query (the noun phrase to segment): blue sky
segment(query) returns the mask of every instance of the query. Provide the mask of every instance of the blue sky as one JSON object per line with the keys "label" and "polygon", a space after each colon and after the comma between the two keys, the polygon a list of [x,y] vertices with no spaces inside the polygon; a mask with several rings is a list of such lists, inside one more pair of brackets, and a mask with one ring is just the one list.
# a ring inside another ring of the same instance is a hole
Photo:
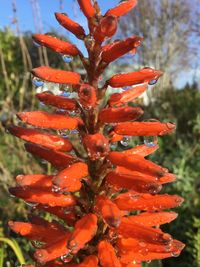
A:
{"label": "blue sky", "polygon": [[[39,6],[40,6],[40,10],[44,32],[47,32],[53,28],[54,29],[61,32],[62,34],[66,33],[60,25],[57,22],[54,16],[54,12],[60,12],[59,0],[38,0]],[[17,14],[19,19],[19,23],[21,31],[28,31],[37,32],[37,29],[35,28],[32,10],[31,1],[33,0],[16,0],[17,6]],[[7,26],[9,26],[15,30],[13,23],[12,25],[12,20],[13,16],[11,0],[1,0],[0,19],[0,27],[1,29]],[[64,8],[62,12],[66,12],[71,18],[77,21],[84,26],[86,26],[86,20],[80,11],[77,5],[74,4],[76,0],[63,0]],[[194,75],[194,71],[192,69],[186,73],[180,74],[180,78],[176,81],[176,85],[180,86],[180,87],[184,85],[187,81],[191,81]],[[120,1],[116,0],[97,0],[102,9],[103,13],[108,9],[116,5]],[[81,41],[77,41],[73,36],[74,35],[69,35],[69,37],[79,48],[82,47]],[[197,70],[197,72],[197,77],[199,74]]]}

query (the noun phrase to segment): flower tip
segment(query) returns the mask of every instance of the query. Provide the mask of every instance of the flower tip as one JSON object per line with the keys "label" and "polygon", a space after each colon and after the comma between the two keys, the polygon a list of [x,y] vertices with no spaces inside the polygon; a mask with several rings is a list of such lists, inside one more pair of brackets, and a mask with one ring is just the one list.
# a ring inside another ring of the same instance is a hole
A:
{"label": "flower tip", "polygon": [[8,221],[8,225],[11,229],[14,225],[14,221]]}

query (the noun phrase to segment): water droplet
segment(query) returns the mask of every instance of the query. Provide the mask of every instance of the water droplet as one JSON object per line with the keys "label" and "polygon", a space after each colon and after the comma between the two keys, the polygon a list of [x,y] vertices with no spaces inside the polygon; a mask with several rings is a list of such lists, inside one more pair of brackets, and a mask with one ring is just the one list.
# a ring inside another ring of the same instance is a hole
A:
{"label": "water droplet", "polygon": [[64,91],[63,91],[60,96],[68,97],[72,94],[70,92]]}
{"label": "water droplet", "polygon": [[35,76],[32,80],[33,85],[35,85],[37,87],[42,87],[44,85],[44,81],[43,81],[40,79],[36,77]]}
{"label": "water droplet", "polygon": [[68,258],[68,254],[64,255],[62,255],[61,258],[60,258],[63,263],[67,263],[69,259]]}
{"label": "water droplet", "polygon": [[25,202],[29,207],[33,208],[37,206],[39,204],[37,203],[29,202]]}
{"label": "water droplet", "polygon": [[61,189],[61,188],[55,185],[53,185],[52,190],[53,193],[59,193]]}
{"label": "water droplet", "polygon": [[120,144],[126,147],[129,145],[130,138],[128,137],[124,137],[122,141],[120,141]]}
{"label": "water droplet", "polygon": [[133,87],[127,86],[126,86],[122,88],[125,92],[126,91],[132,88]]}
{"label": "water droplet", "polygon": [[171,253],[172,257],[178,257],[180,254],[180,252],[178,251],[174,251]]}
{"label": "water droplet", "polygon": [[151,147],[156,147],[157,145],[157,137],[151,136],[148,136],[144,137],[144,144],[148,147],[153,148]]}
{"label": "water droplet", "polygon": [[149,264],[151,263],[151,260],[147,260],[146,263]]}
{"label": "water droplet", "polygon": [[78,134],[80,132],[77,130],[71,130],[71,134],[74,135],[74,134]]}
{"label": "water droplet", "polygon": [[41,45],[35,41],[33,41],[34,46],[39,48],[40,46],[41,48]]}
{"label": "water droplet", "polygon": [[139,244],[141,247],[146,247],[147,246],[146,241],[145,243],[142,239],[141,241],[140,239]]}
{"label": "water droplet", "polygon": [[155,85],[156,84],[158,80],[154,79],[148,82],[150,83],[147,84],[151,85]]}
{"label": "water droplet", "polygon": [[67,55],[63,54],[65,55],[61,54],[62,58],[65,63],[69,63],[73,61],[73,57],[69,55]]}

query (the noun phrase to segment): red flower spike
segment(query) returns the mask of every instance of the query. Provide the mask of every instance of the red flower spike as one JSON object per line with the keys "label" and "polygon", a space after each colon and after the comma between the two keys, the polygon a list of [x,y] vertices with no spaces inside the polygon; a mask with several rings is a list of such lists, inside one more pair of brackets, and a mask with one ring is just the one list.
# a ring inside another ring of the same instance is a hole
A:
{"label": "red flower spike", "polygon": [[27,143],[25,146],[26,151],[27,151],[37,157],[39,157],[49,162],[56,168],[60,170],[61,169],[63,169],[67,167],[71,164],[76,161],[75,158],[70,155],[55,151],[39,146],[32,144]]}
{"label": "red flower spike", "polygon": [[85,147],[91,160],[96,160],[100,158],[102,158],[108,155],[109,151],[109,145],[108,141],[105,137],[105,136],[99,133],[98,134],[90,135],[86,135],[83,139],[83,144]]}
{"label": "red flower spike", "polygon": [[95,207],[96,209],[100,214],[104,220],[106,224],[111,227],[115,227],[114,228],[119,226],[121,221],[121,212],[115,204],[109,199],[103,196],[98,196],[96,200],[96,205]]}
{"label": "red flower spike", "polygon": [[70,236],[70,233],[66,233],[65,235],[56,239],[52,243],[48,245],[43,249],[39,249],[34,253],[34,257],[39,263],[43,264],[45,263],[53,260],[64,255],[66,255],[70,253],[69,249],[66,246]]}
{"label": "red flower spike", "polygon": [[88,84],[82,84],[78,92],[79,98],[79,100],[82,106],[86,108],[87,109],[91,109],[89,108],[95,107],[95,106],[97,102],[96,89]]}
{"label": "red flower spike", "polygon": [[88,176],[88,168],[87,164],[80,162],[76,163],[74,163],[74,164],[63,170],[59,173],[53,178],[53,184],[55,185],[63,191],[69,192],[73,192],[78,191],[81,187],[81,185],[80,180],[85,177]]}
{"label": "red flower spike", "polygon": [[82,39],[85,37],[85,32],[82,26],[70,19],[66,14],[60,13],[55,13],[55,16],[58,22],[66,29],[74,34],[77,38]]}
{"label": "red flower spike", "polygon": [[26,128],[18,127],[13,125],[9,127],[8,126],[8,131],[12,134],[16,136],[25,141],[29,142],[46,147],[46,148],[56,150],[63,151],[67,152],[72,150],[72,145],[70,141],[61,137],[58,136],[40,132],[36,130],[28,128]]}
{"label": "red flower spike", "polygon": [[34,188],[34,187],[29,190],[29,188],[18,187],[14,187],[9,189],[9,192],[13,195],[24,200],[29,203],[48,205],[52,207],[58,206],[62,207],[66,207],[75,205],[76,203],[75,197],[71,195],[63,195],[57,194],[52,192],[51,189],[46,188],[45,190],[42,188]]}
{"label": "red flower spike", "polygon": [[138,85],[133,88],[128,90],[121,93],[116,93],[111,95],[109,101],[109,105],[113,107],[114,106],[121,106],[131,101],[132,101],[144,93],[148,88],[147,84],[142,84],[144,85]]}
{"label": "red flower spike", "polygon": [[105,15],[113,15],[119,17],[124,15],[131,11],[137,4],[137,0],[126,0],[128,1],[123,1],[122,3],[117,6],[113,8],[108,10]]}
{"label": "red flower spike", "polygon": [[110,152],[108,157],[111,162],[116,165],[118,165],[124,167],[133,171],[144,173],[151,176],[161,177],[168,173],[168,170],[148,160],[147,160],[140,156],[136,155],[127,155],[122,153],[124,152]]}
{"label": "red flower spike", "polygon": [[140,194],[133,192],[126,192],[128,193],[120,194],[114,201],[114,202],[119,208],[119,209],[127,211],[135,210],[154,211],[160,211],[165,209],[174,208],[181,205],[183,201],[184,200],[180,197],[176,195],[170,195],[166,194],[160,195]]}
{"label": "red flower spike", "polygon": [[111,86],[116,88],[121,87],[130,86],[143,83],[148,83],[153,80],[158,80],[161,75],[163,74],[161,71],[152,69],[150,68],[145,68],[136,72],[127,73],[123,74],[118,74],[114,75],[111,79],[108,80],[107,84]]}
{"label": "red flower spike", "polygon": [[54,69],[46,66],[42,66],[32,70],[32,74],[36,77],[46,81],[55,83],[64,84],[75,84],[73,85],[79,84],[81,78],[79,74],[78,73],[66,71]]}
{"label": "red flower spike", "polygon": [[51,49],[52,50],[58,53],[74,56],[78,55],[79,53],[79,51],[77,47],[76,46],[69,43],[65,41],[63,41],[59,39],[58,38],[43,34],[36,34],[32,36],[33,40],[39,44]]}
{"label": "red flower spike", "polygon": [[94,7],[91,2],[91,0],[78,0],[79,5],[81,9],[85,16],[89,19],[95,16],[96,12],[95,8]]}
{"label": "red flower spike", "polygon": [[74,230],[72,234],[68,243],[68,248],[73,252],[71,253],[76,254],[80,249],[84,247],[86,243],[87,243],[93,238],[96,233],[97,229],[97,216],[93,214],[87,214],[81,219],[77,221],[74,227]]}
{"label": "red flower spike", "polygon": [[50,94],[50,93],[45,92],[43,93],[36,94],[36,96],[40,101],[41,102],[47,105],[53,106],[59,109],[72,110],[77,110],[77,104],[75,100],[74,99],[70,99],[63,96],[59,96]]}
{"label": "red flower spike", "polygon": [[121,265],[116,255],[115,251],[113,247],[108,241],[104,240],[103,240],[99,242],[98,247],[98,254],[101,266],[104,267],[120,267]]}
{"label": "red flower spike", "polygon": [[[42,242],[40,249],[32,242],[33,246],[36,250],[34,257],[37,263],[31,267],[99,267],[140,267],[146,261],[179,255],[184,246],[181,242],[172,239],[170,235],[164,232],[158,227],[175,219],[178,214],[164,210],[179,206],[184,200],[177,195],[157,194],[164,184],[174,181],[176,177],[166,169],[145,158],[156,151],[158,147],[156,137],[170,133],[175,129],[175,125],[171,123],[163,123],[156,121],[136,121],[143,113],[142,109],[129,104],[144,93],[148,89],[148,85],[154,85],[161,75],[161,71],[150,68],[145,68],[134,72],[117,74],[112,77],[100,88],[101,75],[106,72],[106,68],[109,64],[127,53],[135,54],[143,38],[136,36],[104,45],[102,43],[113,36],[117,30],[119,18],[135,7],[137,0],[120,1],[119,5],[109,10],[102,16],[97,0],[78,0],[79,5],[88,20],[89,30],[87,37],[82,26],[70,19],[67,15],[59,13],[55,14],[57,20],[65,28],[84,41],[88,54],[86,59],[78,48],[70,43],[48,35],[37,34],[32,37],[36,42],[58,53],[74,56],[79,55],[85,70],[84,76],[75,72],[55,69],[45,66],[33,69],[32,74],[43,81],[60,84],[60,91],[64,90],[65,85],[69,85],[74,98],[70,98],[45,92],[35,94],[38,100],[56,110],[53,114],[43,111],[23,112],[18,114],[19,119],[33,128],[13,126],[8,128],[12,134],[26,141],[25,148],[29,153],[46,161],[54,167],[49,175],[43,174],[36,174],[20,175],[16,177],[17,187],[11,188],[10,193],[22,199],[33,207],[32,211],[38,210],[36,214],[43,213],[48,213],[58,218],[49,222],[33,214],[28,216],[28,222],[10,222],[10,228],[31,240]],[[131,148],[124,149],[120,152],[115,151],[116,142],[123,140],[125,136],[149,136],[155,139],[151,145],[144,144]],[[105,93],[108,85],[118,88],[126,86],[132,86],[127,90],[110,95],[107,102]],[[71,133],[67,139],[60,135],[59,130],[77,130],[79,132],[74,137]],[[41,131],[32,127],[46,129]],[[65,229],[72,228],[70,233]]]}
{"label": "red flower spike", "polygon": [[116,126],[114,130],[117,134],[123,135],[134,136],[161,136],[167,134],[168,134],[174,131],[176,127],[175,124],[170,123],[150,122],[124,122],[126,123],[121,123]]}
{"label": "red flower spike", "polygon": [[95,39],[97,43],[101,44],[105,39],[110,38],[116,33],[118,25],[118,21],[117,17],[112,15],[108,15],[108,16],[103,17],[100,22],[99,27],[98,25],[94,33],[94,39]]}
{"label": "red flower spike", "polygon": [[118,41],[111,44],[109,44],[103,47],[102,58],[103,61],[107,63],[109,63],[117,59],[131,51],[131,50],[140,46],[143,39],[143,38],[136,36],[134,36],[127,39],[123,41]]}
{"label": "red flower spike", "polygon": [[158,145],[154,143],[153,146],[149,146],[144,144],[145,145],[139,145],[133,148],[123,151],[124,154],[129,155],[135,155],[135,154],[140,156],[145,157],[153,153],[157,150],[158,150],[159,146]]}
{"label": "red flower spike", "polygon": [[77,128],[78,126],[78,121],[76,118],[72,118],[65,115],[57,114],[51,114],[47,112],[41,111],[35,111],[31,112],[22,112],[17,114],[18,118],[24,122],[31,125],[42,128],[46,128],[60,130],[65,130],[67,129],[72,130]]}
{"label": "red flower spike", "polygon": [[128,220],[135,223],[140,224],[144,226],[150,227],[157,226],[168,223],[176,219],[178,215],[177,213],[173,212],[145,212],[137,215],[131,216],[128,217]]}
{"label": "red flower spike", "polygon": [[112,123],[123,122],[131,120],[135,120],[142,116],[144,112],[143,111],[141,108],[137,107],[125,107],[121,108],[107,108],[102,110],[99,114],[99,119],[101,122],[108,123]]}
{"label": "red flower spike", "polygon": [[19,175],[16,177],[16,181],[18,185],[23,187],[24,186],[47,187],[51,187],[52,185],[52,181],[53,175],[33,174],[35,175]]}
{"label": "red flower spike", "polygon": [[132,190],[137,192],[146,193],[156,194],[157,193],[162,189],[162,186],[157,182],[155,178],[142,175],[139,174],[141,173],[137,173],[130,175],[131,174],[126,174],[114,172],[110,172],[106,177],[106,182],[110,185],[117,190],[124,189]]}

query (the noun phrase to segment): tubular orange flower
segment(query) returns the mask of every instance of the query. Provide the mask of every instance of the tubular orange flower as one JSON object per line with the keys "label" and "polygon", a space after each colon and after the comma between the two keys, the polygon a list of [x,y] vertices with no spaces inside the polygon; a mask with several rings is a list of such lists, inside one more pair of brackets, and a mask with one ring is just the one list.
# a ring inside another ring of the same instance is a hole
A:
{"label": "tubular orange flower", "polygon": [[34,34],[33,37],[34,41],[38,43],[39,44],[51,49],[52,50],[58,53],[60,53],[75,56],[79,54],[79,51],[76,46],[73,45],[65,41],[63,41],[55,37],[49,36],[50,35],[38,34]]}
{"label": "tubular orange flower", "polygon": [[64,151],[69,151],[72,149],[72,145],[70,141],[66,139],[59,137],[56,135],[54,135],[43,133],[33,129],[20,127],[12,125],[8,128],[9,132],[23,140],[29,142],[39,145],[41,145],[47,148],[55,150]]}
{"label": "tubular orange flower", "polygon": [[124,74],[117,74],[110,79],[108,81],[108,85],[112,86],[113,87],[121,87],[130,86],[142,83],[150,83],[153,79],[153,81],[158,80],[162,73],[161,71],[152,69],[153,68],[144,68],[137,72],[126,73]]}
{"label": "tubular orange flower", "polygon": [[82,11],[87,18],[91,18],[95,15],[96,11],[91,2],[91,0],[78,0],[79,5]]}
{"label": "tubular orange flower", "polygon": [[122,108],[112,108],[102,109],[100,113],[99,114],[99,120],[105,123],[111,123],[122,122],[131,120],[135,120],[140,117],[143,113],[143,111],[141,108],[135,107],[137,108],[131,107],[126,107]]}
{"label": "tubular orange flower", "polygon": [[148,87],[147,84],[142,84],[144,85],[138,85],[131,89],[122,93],[118,93],[112,94],[109,100],[109,105],[112,106],[120,106],[126,104],[128,102],[132,101],[136,98],[142,94],[146,91]]}
{"label": "tubular orange flower", "polygon": [[118,17],[122,16],[129,12],[136,6],[137,2],[137,0],[126,0],[128,1],[123,1],[122,3],[115,7],[111,9],[106,12],[106,15],[114,15]]}
{"label": "tubular orange flower", "polygon": [[70,19],[66,14],[60,13],[55,13],[55,16],[58,22],[66,29],[71,32],[78,38],[83,39],[85,36],[85,32],[82,26]]}
{"label": "tubular orange flower", "polygon": [[60,109],[71,110],[75,110],[79,107],[77,107],[77,103],[74,99],[70,99],[63,96],[59,96],[53,95],[49,93],[45,92],[46,93],[42,93],[36,94],[36,97],[43,103],[47,105],[53,106]]}
{"label": "tubular orange flower", "polygon": [[136,36],[131,37],[126,39],[127,40],[115,42],[111,44],[107,45],[103,47],[102,58],[103,61],[107,63],[109,63],[126,54],[131,51],[131,50],[140,46],[143,39],[143,38]]}
{"label": "tubular orange flower", "polygon": [[52,114],[45,112],[38,111],[34,111],[32,112],[25,112],[17,113],[18,118],[24,122],[31,125],[42,128],[46,128],[60,130],[68,129],[72,130],[77,128],[78,124],[78,120],[75,118],[67,117],[66,115],[56,114]]}
{"label": "tubular orange flower", "polygon": [[66,71],[54,69],[49,67],[43,66],[42,66],[32,70],[32,74],[37,77],[43,80],[50,82],[65,84],[79,84],[80,80],[80,76],[78,73]]}
{"label": "tubular orange flower", "polygon": [[[124,15],[136,6],[137,0],[129,0],[123,1],[117,6],[108,10],[103,17],[97,1],[87,0],[78,0],[78,4],[88,20],[89,34],[85,34],[83,27],[70,19],[67,15],[59,13],[54,14],[61,25],[80,39],[84,41],[88,54],[88,59],[74,45],[48,35],[37,34],[32,37],[36,42],[58,53],[71,56],[79,55],[86,72],[83,80],[80,74],[71,71],[59,70],[44,66],[31,70],[35,81],[42,80],[53,83],[57,83],[62,93],[66,86],[70,86],[71,97],[43,92],[35,95],[39,101],[54,108],[50,114],[46,106],[44,111],[21,112],[16,115],[24,124],[33,126],[29,128],[11,125],[7,128],[9,132],[27,142],[25,146],[26,151],[50,163],[54,168],[50,170],[48,174],[21,174],[16,177],[17,186],[10,188],[10,193],[23,200],[32,207],[27,222],[9,222],[10,228],[15,232],[30,240],[35,248],[34,258],[36,263],[28,267],[141,267],[143,262],[175,256],[179,255],[184,247],[182,243],[161,230],[159,227],[176,219],[177,214],[167,209],[178,207],[184,200],[177,195],[159,194],[162,186],[175,180],[176,176],[163,167],[145,158],[159,149],[157,137],[173,132],[176,126],[172,123],[164,123],[157,121],[137,121],[144,111],[139,107],[133,107],[130,102],[141,96],[148,88],[148,86],[156,83],[163,72],[150,68],[144,68],[134,72],[117,74],[106,81],[100,89],[99,84],[100,79],[105,73],[106,68],[111,62],[128,53],[137,52],[143,38],[136,36],[104,45],[104,41],[111,38],[117,30],[119,18]],[[123,91],[108,96],[107,92],[108,86],[117,87],[133,86]],[[147,137],[141,145],[133,146],[133,142],[125,141],[135,137]],[[48,214],[49,222],[39,216],[40,212]]]}
{"label": "tubular orange flower", "polygon": [[113,36],[116,32],[117,30],[118,22],[117,17],[112,15],[108,15],[108,16],[103,17],[99,25],[96,29],[94,33],[94,37],[97,42],[101,44],[104,40],[108,38]]}

